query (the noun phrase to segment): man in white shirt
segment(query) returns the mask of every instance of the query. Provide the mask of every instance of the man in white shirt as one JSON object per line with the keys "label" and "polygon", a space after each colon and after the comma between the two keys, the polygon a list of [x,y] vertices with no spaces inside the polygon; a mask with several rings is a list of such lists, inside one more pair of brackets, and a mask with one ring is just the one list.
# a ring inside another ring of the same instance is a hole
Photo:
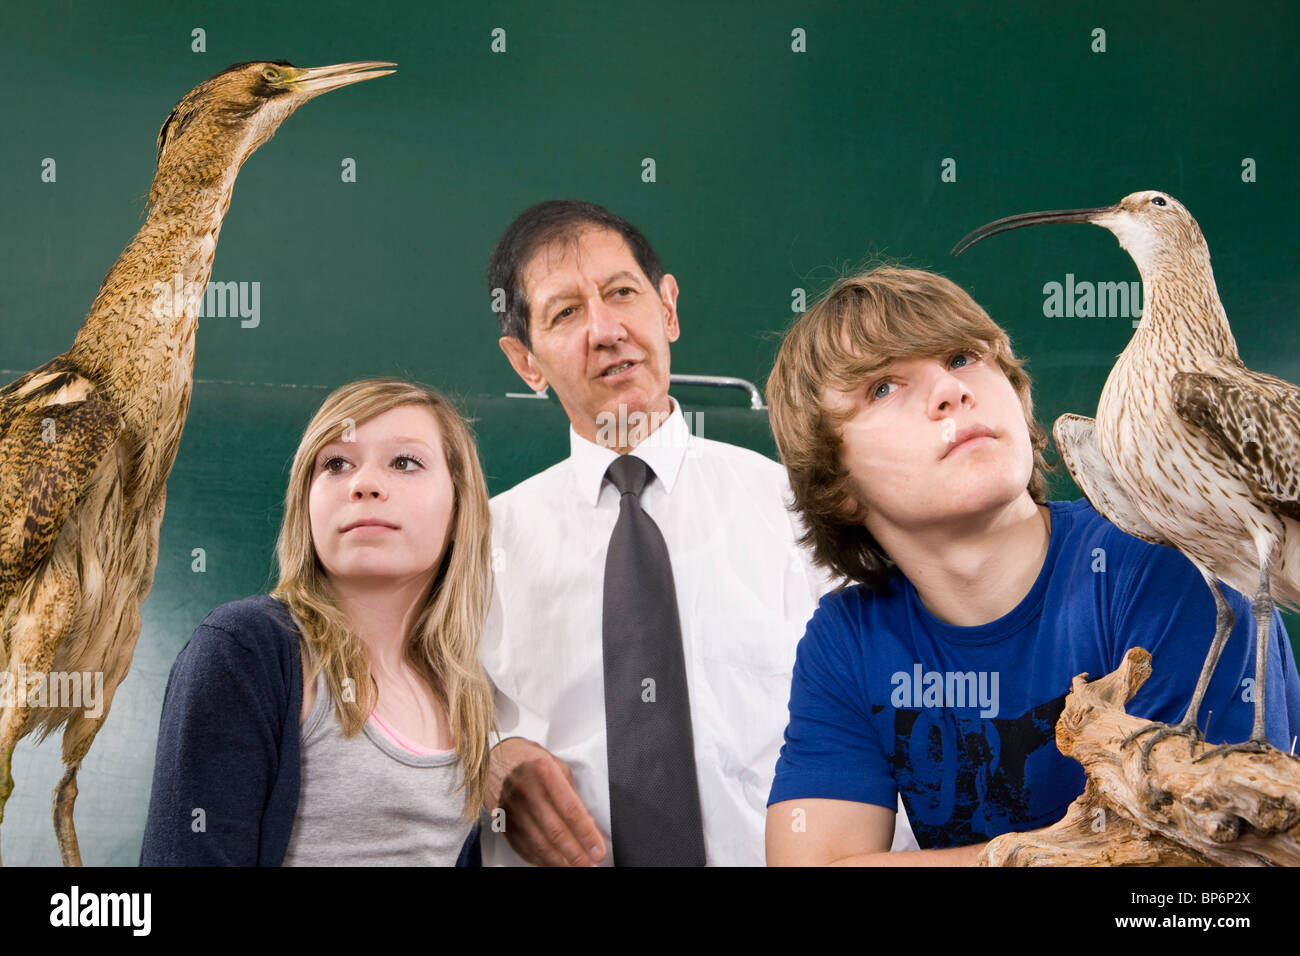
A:
{"label": "man in white shirt", "polygon": [[[603,623],[606,560],[623,497],[605,473],[619,455],[632,454],[650,467],[639,504],[661,532],[671,564],[689,709],[688,759],[693,753],[704,857],[710,865],[762,865],[766,803],[783,734],[796,643],[830,581],[796,542],[801,531],[787,508],[788,486],[783,467],[755,452],[692,435],[676,402],[669,395],[669,344],[678,338],[677,285],[638,230],[594,204],[555,200],[530,207],[505,231],[488,264],[488,282],[495,301],[502,302],[500,346],[530,389],[553,388],[571,423],[570,457],[491,500],[496,588],[482,643],[482,660],[497,690],[499,744],[494,749],[483,847],[485,864],[612,865],[610,772],[607,744]],[[901,826],[898,845],[907,846],[911,835]]]}

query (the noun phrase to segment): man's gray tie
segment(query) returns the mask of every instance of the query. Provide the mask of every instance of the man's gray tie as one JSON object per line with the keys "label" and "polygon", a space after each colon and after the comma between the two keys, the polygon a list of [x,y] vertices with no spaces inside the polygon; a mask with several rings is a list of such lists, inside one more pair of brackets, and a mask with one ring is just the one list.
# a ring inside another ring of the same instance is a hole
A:
{"label": "man's gray tie", "polygon": [[619,516],[610,540],[605,569],[602,634],[613,861],[618,866],[704,866],[705,856],[681,631],[670,558],[662,532],[640,505],[639,496],[654,473],[643,460],[626,453],[610,464],[606,476],[621,494]]}

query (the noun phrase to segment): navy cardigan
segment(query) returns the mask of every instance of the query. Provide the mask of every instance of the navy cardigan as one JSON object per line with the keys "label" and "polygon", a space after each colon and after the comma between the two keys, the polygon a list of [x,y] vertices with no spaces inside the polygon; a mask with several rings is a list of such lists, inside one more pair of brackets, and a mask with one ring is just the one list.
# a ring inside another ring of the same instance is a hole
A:
{"label": "navy cardigan", "polygon": [[[301,772],[300,733],[303,681],[298,631],[286,606],[261,594],[216,608],[197,628],[172,667],[163,703],[152,790],[140,859],[141,865],[280,866],[287,851],[298,804]],[[458,866],[482,865],[477,824],[459,855]]]}

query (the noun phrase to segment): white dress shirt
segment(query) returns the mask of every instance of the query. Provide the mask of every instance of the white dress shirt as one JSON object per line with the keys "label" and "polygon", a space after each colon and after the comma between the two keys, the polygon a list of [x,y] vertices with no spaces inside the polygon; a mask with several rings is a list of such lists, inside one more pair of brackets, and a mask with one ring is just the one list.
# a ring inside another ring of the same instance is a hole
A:
{"label": "white dress shirt", "polygon": [[[796,543],[800,526],[785,506],[791,496],[782,466],[753,451],[691,435],[675,399],[671,416],[634,451],[655,473],[640,497],[641,505],[662,531],[670,555],[680,617],[706,855],[709,865],[763,865],[766,805],[785,728],[795,650],[818,601],[832,584]],[[578,793],[611,847],[603,683],[602,616],[605,555],[619,511],[620,494],[603,476],[617,453],[583,438],[570,428],[571,457],[491,499],[494,594],[482,641],[482,661],[495,686],[499,738],[516,736],[534,740],[570,766]],[[525,863],[485,820],[482,849],[485,866]],[[907,846],[911,836],[900,808],[898,830],[907,836],[894,847]]]}

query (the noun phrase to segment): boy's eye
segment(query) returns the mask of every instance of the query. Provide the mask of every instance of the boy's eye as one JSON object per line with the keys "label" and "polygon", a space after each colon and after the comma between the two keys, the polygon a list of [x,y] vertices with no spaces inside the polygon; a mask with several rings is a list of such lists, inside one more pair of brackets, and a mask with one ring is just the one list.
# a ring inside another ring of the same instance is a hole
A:
{"label": "boy's eye", "polygon": [[[978,349],[968,348],[953,353],[949,360],[949,368],[964,368],[978,363],[982,359],[982,354]],[[882,381],[869,388],[869,400],[874,402],[884,398],[891,394],[891,389],[897,387],[897,383],[886,381]]]}

